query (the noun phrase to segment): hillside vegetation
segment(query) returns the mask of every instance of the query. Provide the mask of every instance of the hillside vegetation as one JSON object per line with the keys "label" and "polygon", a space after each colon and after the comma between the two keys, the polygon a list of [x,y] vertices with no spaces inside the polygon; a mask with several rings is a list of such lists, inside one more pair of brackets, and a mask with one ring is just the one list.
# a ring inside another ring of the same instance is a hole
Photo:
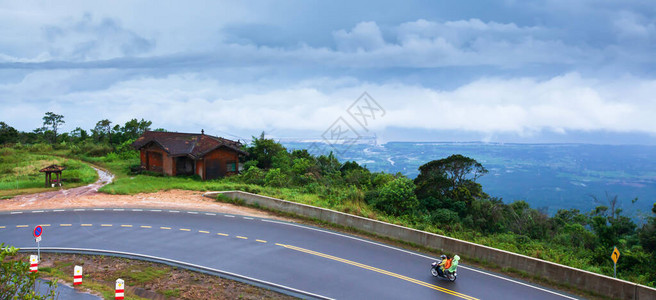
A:
{"label": "hillside vegetation", "polygon": [[[398,173],[373,172],[355,162],[340,162],[331,154],[315,156],[304,150],[289,151],[279,143],[262,135],[243,148],[251,154],[242,163],[244,171],[239,175],[218,180],[202,181],[195,177],[166,177],[150,173],[131,173],[139,163],[138,153],[129,147],[130,142],[149,127],[149,122],[134,120],[104,132],[100,122],[91,135],[51,139],[61,155],[75,157],[103,165],[113,171],[117,176],[114,182],[102,188],[102,192],[117,194],[130,194],[170,189],[208,190],[242,190],[341,211],[466,240],[611,276],[613,272],[613,265],[610,255],[615,245],[622,253],[617,266],[618,278],[656,287],[656,223],[656,203],[646,224],[636,224],[617,208],[620,201],[632,201],[607,194],[597,197],[604,204],[588,212],[560,209],[552,218],[522,201],[505,203],[500,199],[486,193],[477,180],[487,173],[487,169],[474,159],[457,154],[435,159],[420,166],[417,178],[413,180]],[[32,142],[47,142],[47,135],[43,134]]]}

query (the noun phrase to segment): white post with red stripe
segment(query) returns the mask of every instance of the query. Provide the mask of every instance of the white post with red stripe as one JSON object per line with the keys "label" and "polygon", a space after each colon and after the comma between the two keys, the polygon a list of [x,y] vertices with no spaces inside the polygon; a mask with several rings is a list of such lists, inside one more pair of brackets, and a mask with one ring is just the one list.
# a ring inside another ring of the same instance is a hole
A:
{"label": "white post with red stripe", "polygon": [[38,272],[38,261],[39,263],[38,257],[37,255],[30,255],[30,272]]}
{"label": "white post with red stripe", "polygon": [[116,280],[115,291],[115,299],[118,300],[123,300],[124,298],[124,280],[123,280],[119,278],[119,279]]}
{"label": "white post with red stripe", "polygon": [[83,271],[82,266],[77,266],[77,264],[74,268],[74,277],[73,284],[76,285],[82,284],[82,275]]}

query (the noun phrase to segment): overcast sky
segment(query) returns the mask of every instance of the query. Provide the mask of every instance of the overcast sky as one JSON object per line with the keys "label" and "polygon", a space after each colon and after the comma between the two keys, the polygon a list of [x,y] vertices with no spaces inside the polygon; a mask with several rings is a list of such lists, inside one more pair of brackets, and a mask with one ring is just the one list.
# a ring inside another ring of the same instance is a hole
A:
{"label": "overcast sky", "polygon": [[[337,123],[361,135],[375,135],[382,141],[443,141],[560,142],[656,144],[656,6],[653,1],[554,0],[550,1],[374,1],[345,1],[245,1],[241,2],[195,1],[4,1],[0,2],[0,120],[24,132],[41,126],[44,112],[51,111],[65,116],[64,131],[93,128],[97,121],[106,118],[119,125],[133,118],[153,120],[153,127],[184,132],[205,132],[220,136],[246,138],[265,131],[269,136],[320,139]],[[369,118],[353,113],[363,106],[363,92],[371,108]]]}

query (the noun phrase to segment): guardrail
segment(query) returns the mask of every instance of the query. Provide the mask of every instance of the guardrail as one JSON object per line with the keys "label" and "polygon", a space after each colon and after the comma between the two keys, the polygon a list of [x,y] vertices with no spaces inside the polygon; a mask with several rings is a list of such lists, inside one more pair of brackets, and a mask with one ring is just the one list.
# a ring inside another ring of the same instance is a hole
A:
{"label": "guardrail", "polygon": [[656,289],[630,282],[538,259],[469,242],[427,232],[331,210],[241,191],[208,192],[203,196],[210,197],[221,193],[229,198],[242,200],[249,205],[257,205],[270,209],[319,220],[372,233],[377,235],[415,244],[440,251],[445,251],[479,259],[483,261],[518,270],[556,282],[562,282],[584,290],[614,298],[639,300],[656,299]]}

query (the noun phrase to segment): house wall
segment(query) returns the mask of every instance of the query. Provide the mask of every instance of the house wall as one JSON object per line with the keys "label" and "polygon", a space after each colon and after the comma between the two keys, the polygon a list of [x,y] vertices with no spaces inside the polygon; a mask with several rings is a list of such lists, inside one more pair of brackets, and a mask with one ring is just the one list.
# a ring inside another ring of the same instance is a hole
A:
{"label": "house wall", "polygon": [[[238,166],[239,163],[238,158],[238,153],[234,151],[227,148],[219,148],[212,151],[205,155],[204,160],[204,164],[203,171],[204,175],[203,179],[215,179],[222,176],[227,176],[237,174]],[[236,167],[234,172],[227,171],[227,162],[235,162]],[[213,166],[211,165],[218,164],[219,169],[218,174],[213,174],[211,167],[208,171],[208,166]]]}
{"label": "house wall", "polygon": [[[157,172],[161,172],[168,175],[174,175],[173,164],[172,160],[164,150],[158,146],[154,145],[148,145],[140,150],[141,165],[147,170]],[[157,154],[161,155],[161,160],[157,159],[156,156]]]}
{"label": "house wall", "polygon": [[196,174],[198,175],[204,180],[206,179],[204,175],[205,175],[204,166],[204,160],[201,159],[201,160],[196,161]]}

